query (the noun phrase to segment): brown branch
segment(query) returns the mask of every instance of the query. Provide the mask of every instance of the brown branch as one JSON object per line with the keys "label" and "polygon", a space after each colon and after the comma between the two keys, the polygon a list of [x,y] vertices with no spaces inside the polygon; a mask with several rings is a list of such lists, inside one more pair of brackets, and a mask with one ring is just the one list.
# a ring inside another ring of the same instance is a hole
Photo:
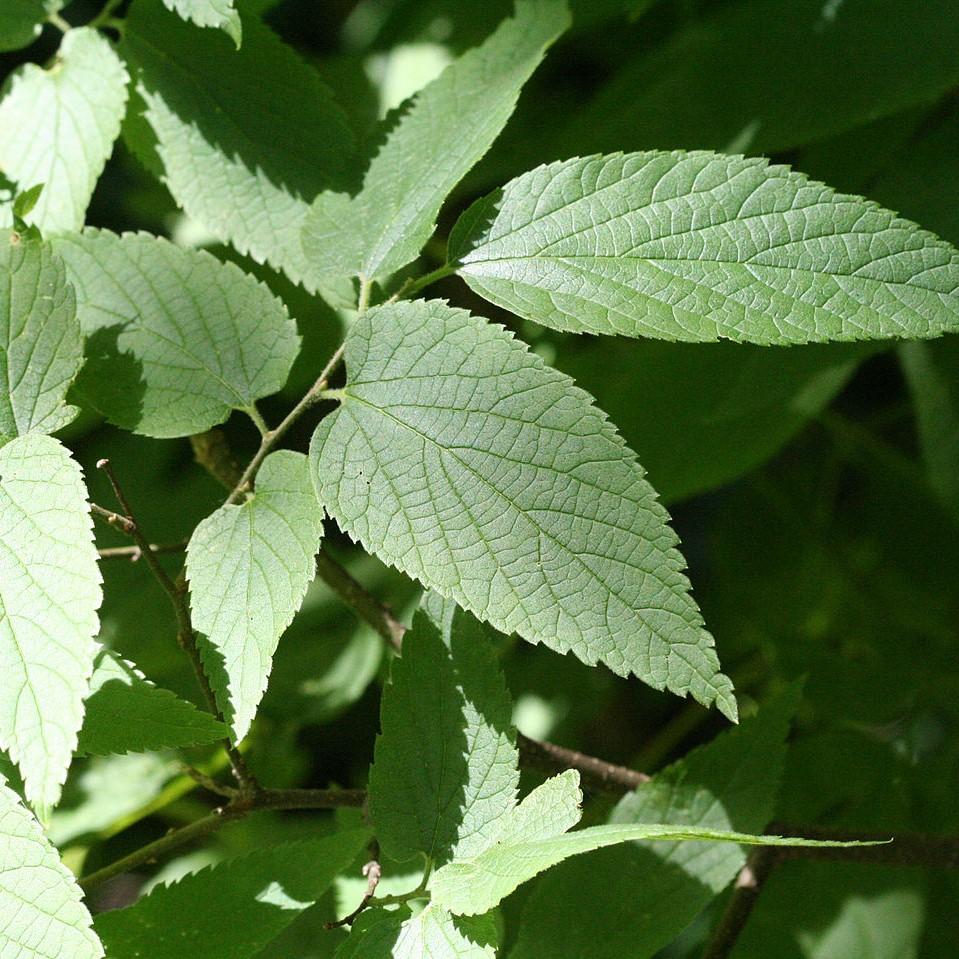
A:
{"label": "brown branch", "polygon": [[[99,549],[98,553],[99,559],[128,559],[132,562],[136,562],[142,558],[143,552],[139,546],[128,546],[126,547],[111,547]],[[150,544],[150,552],[156,554],[169,554],[183,552],[187,545],[185,540],[177,543],[165,544]]]}
{"label": "brown branch", "polygon": [[211,834],[227,823],[242,818],[252,812],[263,810],[316,810],[363,806],[366,794],[360,790],[307,790],[259,790],[251,794],[239,794],[228,803],[199,820],[177,829],[79,880],[81,888],[89,890],[114,877],[142,865],[153,862],[186,844]]}
{"label": "brown branch", "polygon": [[370,844],[370,859],[363,865],[362,874],[367,880],[367,885],[363,896],[358,906],[342,919],[325,923],[325,929],[330,930],[344,926],[350,926],[369,905],[374,898],[382,875],[382,869],[379,859],[379,846],[375,838]]}

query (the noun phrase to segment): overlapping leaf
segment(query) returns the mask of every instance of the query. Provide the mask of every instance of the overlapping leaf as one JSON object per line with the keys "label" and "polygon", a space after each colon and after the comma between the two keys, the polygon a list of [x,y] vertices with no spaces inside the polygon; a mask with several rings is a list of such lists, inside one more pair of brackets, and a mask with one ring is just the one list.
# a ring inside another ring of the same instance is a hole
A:
{"label": "overlapping leaf", "polygon": [[14,50],[28,45],[39,36],[43,23],[49,14],[58,10],[62,5],[61,0],[5,0],[0,15],[0,51]]}
{"label": "overlapping leaf", "polygon": [[370,811],[382,849],[395,860],[406,860],[420,852],[435,864],[457,857],[467,857],[482,845],[500,817],[513,807],[519,780],[517,748],[511,722],[511,704],[495,656],[480,624],[468,614],[458,610],[445,641],[439,627],[421,610],[404,638],[402,657],[394,661],[382,706],[382,733],[377,740],[370,780]]}
{"label": "overlapping leaf", "polygon": [[227,735],[227,728],[212,716],[172,693],[151,683],[130,663],[108,650],[102,650],[97,654],[86,705],[86,712],[77,747],[77,753],[92,755],[121,754],[210,743]]}
{"label": "overlapping leaf", "polygon": [[298,610],[315,571],[315,557],[322,535],[321,516],[312,490],[306,456],[288,451],[278,451],[268,456],[258,474],[255,494],[242,505],[225,505],[197,526],[188,546],[187,563],[194,625],[207,638],[200,648],[220,706],[238,740],[245,736],[267,684],[277,643]]}
{"label": "overlapping leaf", "polygon": [[95,927],[111,956],[148,956],[152,959],[251,959],[326,891],[338,873],[349,867],[369,837],[365,830],[351,831],[265,848],[187,876],[171,884],[158,886],[129,908],[102,913],[96,918]]}
{"label": "overlapping leaf", "polygon": [[79,27],[65,33],[58,56],[48,70],[30,63],[16,72],[0,105],[0,168],[24,190],[43,183],[43,190],[34,209],[26,219],[48,234],[77,230],[83,225],[87,206],[119,131],[126,107],[128,77],[123,64],[108,41],[95,30]]}
{"label": "overlapping leaf", "polygon": [[926,231],[861,198],[837,193],[785,167],[768,165],[764,160],[697,152],[651,152],[590,157],[546,165],[521,176],[467,210],[450,237],[450,260],[474,291],[519,315],[561,330],[694,341],[732,340],[766,345],[898,337],[924,338],[959,329],[959,252]]}
{"label": "overlapping leaf", "polygon": [[354,198],[340,192],[320,194],[304,224],[304,244],[311,268],[318,276],[360,275],[369,279],[387,276],[415,259],[435,228],[435,222],[446,196],[488,149],[511,115],[523,84],[539,64],[547,48],[569,24],[569,15],[562,0],[518,0],[515,18],[505,21],[483,45],[463,55],[415,97],[408,111],[398,118],[366,174],[362,189]]}
{"label": "overlapping leaf", "polygon": [[299,234],[310,202],[333,182],[352,155],[353,139],[343,115],[317,74],[252,16],[244,20],[243,47],[237,52],[228,38],[216,30],[198,30],[164,9],[157,0],[142,0],[134,5],[127,20],[123,49],[136,68],[138,89],[146,106],[145,117],[156,138],[156,151],[173,197],[193,219],[258,262],[268,262],[299,283],[307,273]]}
{"label": "overlapping leaf", "polygon": [[455,917],[445,910],[430,903],[418,914],[412,917],[406,912],[369,911],[354,926],[350,939],[337,950],[335,959],[495,959],[498,936],[495,922],[491,916],[467,917]]}
{"label": "overlapping leaf", "polygon": [[69,422],[77,411],[63,402],[67,391],[81,364],[83,348],[73,289],[67,281],[63,264],[45,242],[7,230],[0,230],[0,444],[15,436],[36,432],[50,433]]}
{"label": "overlapping leaf", "polygon": [[201,27],[212,27],[221,29],[227,33],[239,48],[242,40],[242,25],[239,14],[235,8],[233,0],[163,0],[166,7],[188,20]]}
{"label": "overlapping leaf", "polygon": [[675,535],[633,455],[589,397],[500,328],[440,302],[412,302],[373,309],[350,329],[346,346],[348,381],[340,408],[321,422],[310,447],[313,477],[319,499],[342,527],[371,551],[508,633],[513,632],[562,652],[572,651],[586,663],[604,662],[622,675],[633,673],[656,688],[688,694],[735,717],[731,683],[720,671],[712,640],[691,597]]}
{"label": "overlapping leaf", "polygon": [[55,250],[66,262],[68,276],[76,291],[80,324],[87,339],[87,362],[77,381],[77,393],[117,425],[154,437],[181,436],[203,431],[227,418],[232,408],[250,408],[257,399],[282,388],[300,346],[295,326],[281,302],[263,285],[231,264],[223,264],[207,253],[180,249],[164,240],[143,234],[116,235],[105,231],[89,230],[55,239]]}
{"label": "overlapping leaf", "polygon": [[49,959],[56,956],[74,959],[100,959],[104,954],[102,946],[91,928],[91,918],[82,901],[80,889],[44,835],[39,823],[22,804],[14,792],[0,778],[0,954],[6,959]]}
{"label": "overlapping leaf", "polygon": [[0,744],[17,764],[24,779],[27,798],[42,810],[52,807],[59,797],[83,717],[83,704],[93,667],[101,590],[86,492],[80,468],[58,441],[40,434],[15,438],[0,449],[0,676]]}

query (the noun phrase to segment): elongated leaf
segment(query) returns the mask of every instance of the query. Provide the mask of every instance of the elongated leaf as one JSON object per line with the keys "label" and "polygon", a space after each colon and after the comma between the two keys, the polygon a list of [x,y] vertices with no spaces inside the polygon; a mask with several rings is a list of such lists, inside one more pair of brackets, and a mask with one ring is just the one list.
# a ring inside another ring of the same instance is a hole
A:
{"label": "elongated leaf", "polygon": [[98,939],[91,929],[91,918],[82,901],[81,892],[74,879],[44,835],[40,825],[22,804],[14,792],[0,779],[0,954],[6,959],[46,959],[69,956],[73,959],[99,959],[105,954]]}
{"label": "elongated leaf", "polygon": [[203,431],[226,419],[232,408],[250,408],[256,400],[282,388],[300,345],[294,324],[281,302],[263,285],[231,264],[224,264],[205,252],[180,249],[164,240],[144,234],[117,234],[89,229],[82,234],[57,238],[54,248],[66,263],[68,276],[76,290],[81,328],[87,338],[87,362],[77,381],[77,393],[117,425],[154,437],[183,436]]}
{"label": "elongated leaf", "polygon": [[164,0],[165,6],[198,26],[220,28],[232,38],[237,47],[242,43],[242,25],[239,14],[235,8],[233,0]]}
{"label": "elongated leaf", "polygon": [[512,113],[521,88],[541,60],[547,48],[569,24],[569,15],[562,0],[518,0],[515,19],[508,20],[481,46],[465,54],[416,96],[410,108],[397,122],[367,172],[362,189],[355,198],[341,193],[322,193],[317,199],[304,225],[304,245],[312,267],[320,276],[360,275],[369,279],[387,276],[415,259],[435,228],[435,222],[445,197],[489,148]]}
{"label": "elongated leaf", "polygon": [[93,667],[101,588],[86,491],[80,468],[59,442],[47,436],[31,435],[12,440],[0,449],[0,677],[0,744],[17,764],[24,779],[27,798],[42,809],[52,807],[58,799],[82,721],[83,705]]}
{"label": "elongated leaf", "polygon": [[[561,864],[540,880],[524,908],[518,941],[509,959],[544,959],[564,955],[606,959],[651,957],[674,939],[737,874],[745,861],[741,848],[731,843],[629,843]],[[786,751],[785,740],[799,692],[794,686],[761,712],[674,763],[620,801],[609,820],[614,824],[653,823],[757,832],[765,828],[772,817]],[[632,901],[647,903],[648,907],[623,912],[622,903]]]}
{"label": "elongated leaf", "polygon": [[55,62],[47,71],[30,63],[15,74],[0,107],[0,168],[24,190],[43,183],[43,190],[33,211],[25,218],[47,234],[78,230],[83,224],[88,203],[120,129],[126,105],[128,77],[125,68],[108,41],[94,30],[76,27],[65,34]]}
{"label": "elongated leaf", "polygon": [[453,916],[447,911],[431,903],[413,918],[406,912],[369,911],[353,927],[350,938],[335,952],[336,959],[495,959],[498,935],[495,921],[491,915],[472,917]]}
{"label": "elongated leaf", "polygon": [[858,197],[840,194],[782,166],[770,166],[763,160],[707,153],[651,152],[570,160],[541,167],[514,180],[467,211],[450,237],[450,260],[475,292],[522,316],[561,330],[696,341],[730,340],[768,344],[936,336],[959,327],[959,255],[951,246],[890,212]]}
{"label": "elongated leaf", "polygon": [[48,433],[57,430],[72,419],[77,410],[64,402],[66,393],[81,364],[83,349],[73,289],[67,281],[64,267],[47,243],[9,231],[0,230],[0,444],[12,437],[34,432]]}
{"label": "elongated leaf", "polygon": [[129,908],[99,914],[94,926],[111,956],[148,956],[153,959],[250,959],[323,894],[338,873],[350,866],[369,837],[364,829],[260,849],[248,855],[200,871],[171,884],[158,886]]}
{"label": "elongated leaf", "polygon": [[200,648],[220,706],[238,741],[246,734],[264,692],[278,641],[298,610],[316,570],[314,558],[322,536],[321,515],[312,492],[306,456],[289,451],[278,451],[267,457],[257,477],[256,493],[244,504],[224,506],[197,527],[188,545],[187,564],[194,624],[208,639]]}
{"label": "elongated leaf", "polygon": [[369,809],[381,847],[392,859],[405,860],[421,852],[435,863],[468,856],[483,845],[498,820],[514,806],[519,779],[517,748],[511,722],[511,703],[493,651],[480,624],[467,613],[455,612],[447,646],[438,627],[420,610],[404,639],[402,657],[394,661],[382,704],[382,733],[377,740],[369,787]]}
{"label": "elongated leaf", "polygon": [[211,715],[150,682],[130,663],[108,650],[101,650],[97,655],[90,684],[90,693],[86,701],[86,712],[77,747],[77,753],[92,755],[121,754],[210,743],[227,735],[227,729]]}
{"label": "elongated leaf", "polygon": [[243,47],[237,52],[228,38],[216,31],[196,29],[165,10],[157,0],[142,0],[134,5],[127,20],[123,49],[136,68],[138,89],[146,105],[145,117],[156,138],[156,149],[170,192],[191,218],[257,261],[269,263],[299,283],[307,272],[299,235],[310,201],[331,184],[352,155],[353,143],[343,115],[317,74],[252,16],[243,22]]}
{"label": "elongated leaf", "polygon": [[37,38],[49,13],[56,11],[63,5],[59,0],[4,0],[3,7],[0,11],[0,51],[12,50],[27,46]]}
{"label": "elongated leaf", "polygon": [[752,845],[792,846],[815,845],[835,846],[858,845],[863,843],[822,842],[773,836],[759,836],[721,829],[654,823],[615,824],[591,827],[573,832],[566,832],[579,818],[578,804],[581,800],[578,771],[570,770],[549,780],[529,794],[510,816],[502,818],[498,836],[492,836],[486,850],[469,860],[449,862],[431,875],[429,886],[434,902],[456,914],[473,915],[487,912],[519,886],[541,872],[572,856],[625,842],[640,840],[675,841],[721,841]]}
{"label": "elongated leaf", "polygon": [[340,408],[321,422],[310,447],[314,483],[321,502],[342,527],[368,549],[499,628],[563,652],[572,651],[586,663],[603,662],[622,675],[633,673],[654,687],[692,696],[734,717],[736,708],[730,681],[720,673],[713,642],[690,595],[674,533],[634,457],[589,397],[497,326],[441,303],[418,301],[373,309],[351,328],[346,345],[348,380]]}

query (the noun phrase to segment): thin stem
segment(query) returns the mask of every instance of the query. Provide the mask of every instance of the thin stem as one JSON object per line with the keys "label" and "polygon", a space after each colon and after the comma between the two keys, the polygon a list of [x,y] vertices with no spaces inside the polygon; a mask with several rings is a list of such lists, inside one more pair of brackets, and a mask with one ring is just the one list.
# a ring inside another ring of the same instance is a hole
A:
{"label": "thin stem", "polygon": [[[143,556],[143,551],[140,546],[127,546],[125,547],[111,547],[99,549],[98,553],[99,559],[118,559],[123,558],[128,559],[132,562],[136,562]],[[187,545],[184,540],[177,543],[165,544],[151,544],[149,548],[150,552],[156,554],[170,554],[184,551]]]}
{"label": "thin stem", "polygon": [[126,517],[122,516],[114,511],[109,510],[95,503],[91,502],[90,506],[92,515],[96,518],[100,519],[127,535],[131,535],[132,529],[132,524]]}
{"label": "thin stem", "polygon": [[382,876],[382,869],[379,859],[379,843],[374,838],[369,846],[370,858],[362,869],[362,874],[367,880],[367,885],[363,896],[358,906],[351,912],[341,919],[325,923],[325,928],[329,930],[345,926],[350,926],[369,905],[374,898],[377,887]]}
{"label": "thin stem", "polygon": [[115,9],[120,6],[123,0],[107,0],[101,11],[86,25],[90,28],[97,28],[108,25],[112,26],[112,15]]}
{"label": "thin stem", "polygon": [[433,271],[411,282],[403,287],[400,292],[403,296],[412,297],[429,285],[455,273],[456,268],[455,265],[447,263]]}
{"label": "thin stem", "polygon": [[269,428],[258,408],[254,405],[244,410],[257,428],[262,438],[270,432]]}
{"label": "thin stem", "polygon": [[743,930],[756,905],[765,883],[778,862],[778,850],[770,848],[759,848],[748,857],[735,882],[732,894],[725,911],[714,929],[703,954],[703,959],[726,959],[731,953],[739,936]]}
{"label": "thin stem", "polygon": [[58,12],[54,11],[47,15],[47,21],[62,32],[65,33],[72,29],[72,25],[61,16]]}

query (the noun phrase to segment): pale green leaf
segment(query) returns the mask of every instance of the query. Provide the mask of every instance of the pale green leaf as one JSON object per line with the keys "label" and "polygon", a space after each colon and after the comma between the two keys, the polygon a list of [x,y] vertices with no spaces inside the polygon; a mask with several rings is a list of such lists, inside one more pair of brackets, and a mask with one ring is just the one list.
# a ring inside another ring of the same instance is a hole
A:
{"label": "pale green leaf", "polygon": [[44,21],[50,13],[60,9],[62,5],[61,0],[4,0],[0,12],[0,51],[15,50],[29,45],[40,35]]}
{"label": "pale green leaf", "polygon": [[111,956],[158,959],[251,959],[327,890],[337,874],[350,866],[369,838],[366,830],[356,830],[256,850],[248,855],[207,868],[167,885],[160,885],[129,908],[99,914],[94,925]]}
{"label": "pale green leaf", "polygon": [[192,219],[258,262],[267,262],[300,283],[307,272],[299,234],[310,202],[333,181],[352,156],[353,140],[344,116],[319,76],[254,17],[245,18],[242,49],[238,50],[218,31],[195,29],[167,11],[155,0],[142,0],[134,5],[128,18],[122,49],[135,66],[139,92],[146,105],[145,117],[156,138],[156,152],[165,171],[165,181],[174,198]]}
{"label": "pale green leaf", "polygon": [[57,430],[72,419],[77,410],[64,402],[67,391],[81,364],[83,349],[73,290],[67,281],[64,266],[47,243],[9,231],[0,230],[0,444],[15,436],[36,432],[47,433]]}
{"label": "pale green leaf", "polygon": [[227,728],[212,716],[172,693],[149,682],[135,666],[108,650],[101,650],[97,655],[90,684],[90,693],[86,701],[86,712],[77,747],[77,753],[92,755],[119,754],[210,743],[227,735]]}
{"label": "pale green leaf", "polygon": [[0,168],[24,190],[41,183],[45,185],[36,206],[26,219],[47,234],[77,230],[83,225],[87,206],[119,132],[126,106],[128,77],[124,66],[107,39],[94,30],[78,27],[65,33],[59,53],[48,70],[29,63],[16,72],[0,105]]}
{"label": "pale green leaf", "polygon": [[164,0],[165,6],[182,17],[201,27],[212,27],[224,30],[233,40],[237,47],[241,46],[242,36],[242,25],[240,17],[234,5],[234,0]]}
{"label": "pale green leaf", "polygon": [[[551,959],[557,955],[588,956],[592,959],[649,958],[674,939],[737,874],[746,860],[740,847],[729,843],[629,843],[561,864],[540,880],[524,907],[518,941],[509,959]],[[764,829],[772,817],[786,751],[785,740],[799,693],[794,686],[755,716],[683,757],[621,800],[612,813],[611,823],[654,823],[733,830],[754,833]],[[622,903],[632,901],[647,903],[649,907],[623,912]]]}
{"label": "pale green leaf", "polygon": [[838,193],[783,166],[771,166],[764,160],[697,152],[651,152],[575,159],[543,166],[519,177],[469,208],[450,237],[450,262],[478,294],[526,318],[560,330],[695,341],[731,340],[766,344],[932,337],[959,328],[959,253],[942,240],[866,200]]}
{"label": "pale green leaf", "polygon": [[404,860],[422,852],[433,864],[466,857],[484,846],[497,821],[514,806],[519,777],[515,733],[511,725],[511,704],[494,652],[481,624],[466,612],[456,611],[446,641],[425,612],[419,611],[404,638],[402,656],[393,662],[390,681],[384,691],[381,712],[382,733],[377,740],[369,784],[369,809],[381,847],[393,859]]}
{"label": "pale green leaf", "polygon": [[38,822],[21,803],[15,793],[0,780],[0,955],[5,959],[98,959],[104,955],[102,946],[91,928],[91,920],[76,882],[44,835]]}
{"label": "pale green leaf", "polygon": [[187,549],[187,565],[194,625],[207,639],[201,645],[201,653],[220,705],[237,741],[245,736],[264,692],[279,639],[297,612],[315,572],[315,557],[322,536],[321,514],[312,491],[307,458],[302,454],[280,450],[267,457],[258,473],[255,492],[243,505],[225,505],[197,526]]}
{"label": "pale green leaf", "polygon": [[77,381],[77,394],[121,427],[158,438],[199,433],[226,419],[233,408],[250,408],[257,399],[282,389],[299,347],[295,324],[281,302],[263,285],[232,264],[220,262],[206,252],[181,249],[162,239],[143,234],[116,235],[105,231],[91,230],[55,239],[55,250],[66,263],[68,276],[76,291],[80,323],[87,340],[87,361]]}
{"label": "pale green leaf", "polygon": [[0,449],[0,677],[0,746],[8,751],[23,776],[28,800],[44,810],[56,804],[76,743],[95,655],[101,588],[88,501],[81,469],[57,440],[39,434],[15,438]]}
{"label": "pale green leaf", "polygon": [[586,394],[497,326],[440,302],[402,302],[372,310],[352,326],[346,342],[347,383],[340,408],[322,421],[310,446],[314,483],[321,502],[344,530],[382,558],[507,633],[513,632],[561,652],[572,651],[587,664],[603,662],[622,675],[633,673],[652,686],[716,705],[730,717],[736,709],[730,681],[720,671],[712,640],[691,597],[675,535],[631,451]]}
{"label": "pale green leaf", "polygon": [[408,111],[396,120],[385,142],[367,170],[362,188],[354,198],[340,192],[320,194],[304,224],[303,243],[312,270],[320,276],[358,275],[369,279],[387,276],[415,259],[435,229],[435,222],[445,197],[489,148],[511,115],[522,86],[538,65],[549,46],[569,24],[569,15],[562,0],[518,0],[515,18],[504,22],[484,44],[462,56],[414,98]]}
{"label": "pale green leaf", "polygon": [[611,824],[567,832],[579,817],[578,804],[581,799],[578,771],[568,770],[533,790],[511,814],[502,818],[498,835],[492,836],[488,848],[471,859],[447,863],[431,875],[429,885],[433,902],[456,914],[473,915],[487,912],[518,887],[541,872],[573,856],[621,843],[639,840],[678,841],[719,841],[753,845],[790,846],[839,846],[864,844],[751,835],[723,829],[655,823]]}
{"label": "pale green leaf", "polygon": [[413,918],[406,912],[369,911],[354,926],[349,939],[336,952],[335,959],[495,959],[498,935],[495,921],[491,915],[475,917],[454,916],[432,902]]}

